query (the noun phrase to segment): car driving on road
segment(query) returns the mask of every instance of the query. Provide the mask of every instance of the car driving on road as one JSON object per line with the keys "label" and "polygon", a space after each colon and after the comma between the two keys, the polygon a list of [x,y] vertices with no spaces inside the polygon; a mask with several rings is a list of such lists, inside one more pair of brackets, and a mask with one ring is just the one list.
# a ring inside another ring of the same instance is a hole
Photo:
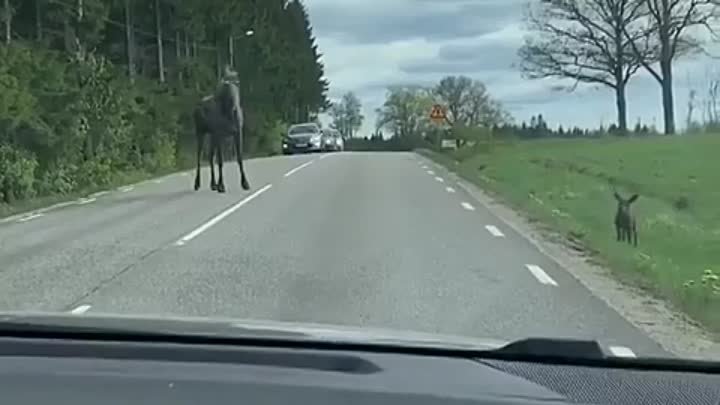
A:
{"label": "car driving on road", "polygon": [[282,146],[284,154],[289,154],[307,152],[318,152],[322,150],[322,138],[323,134],[319,125],[315,123],[300,123],[289,127],[287,135],[283,140]]}
{"label": "car driving on road", "polygon": [[323,129],[323,145],[322,147],[324,151],[343,151],[344,147],[344,143],[342,137],[338,131],[331,128]]}

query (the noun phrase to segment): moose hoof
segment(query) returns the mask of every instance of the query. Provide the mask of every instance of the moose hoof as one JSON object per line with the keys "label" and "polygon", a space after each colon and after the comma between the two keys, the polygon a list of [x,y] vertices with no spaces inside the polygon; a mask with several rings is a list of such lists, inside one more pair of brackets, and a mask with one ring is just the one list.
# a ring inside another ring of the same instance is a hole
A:
{"label": "moose hoof", "polygon": [[243,189],[244,190],[249,190],[250,188],[250,186],[246,179],[241,181],[241,186]]}
{"label": "moose hoof", "polygon": [[220,193],[225,193],[226,191],[224,184],[219,184],[217,187],[217,191]]}
{"label": "moose hoof", "polygon": [[213,182],[210,186],[210,188],[212,191],[216,191],[218,190],[218,186],[214,183]]}

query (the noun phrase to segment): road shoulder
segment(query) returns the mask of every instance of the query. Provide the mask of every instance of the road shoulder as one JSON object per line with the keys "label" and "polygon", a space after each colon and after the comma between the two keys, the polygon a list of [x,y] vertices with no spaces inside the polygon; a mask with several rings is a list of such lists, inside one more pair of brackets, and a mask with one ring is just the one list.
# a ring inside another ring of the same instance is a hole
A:
{"label": "road shoulder", "polygon": [[720,344],[713,341],[712,336],[685,316],[662,301],[649,296],[639,289],[619,283],[608,269],[588,261],[586,256],[570,247],[563,238],[540,224],[534,224],[525,216],[501,203],[499,198],[493,198],[489,194],[470,182],[462,178],[451,169],[434,161],[431,157],[418,153],[420,158],[433,164],[447,173],[467,193],[501,220],[532,243],[539,250],[568,272],[593,294],[668,351],[684,358],[715,359],[720,358]]}

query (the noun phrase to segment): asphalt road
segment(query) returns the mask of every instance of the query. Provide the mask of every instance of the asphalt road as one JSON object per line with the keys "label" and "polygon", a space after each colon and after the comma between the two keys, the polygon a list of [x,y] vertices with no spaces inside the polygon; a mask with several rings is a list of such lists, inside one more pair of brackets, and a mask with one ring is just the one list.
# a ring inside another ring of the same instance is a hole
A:
{"label": "asphalt road", "polygon": [[445,173],[413,153],[341,153],[256,159],[246,163],[252,190],[240,190],[236,165],[226,165],[226,195],[209,191],[206,172],[202,191],[192,192],[193,174],[181,173],[112,191],[37,214],[30,214],[0,221],[0,310],[29,310],[114,313],[168,314],[300,321],[415,330],[425,332],[506,339],[540,336],[592,338],[645,355],[666,355],[659,346],[593,295],[572,277],[449,180]]}

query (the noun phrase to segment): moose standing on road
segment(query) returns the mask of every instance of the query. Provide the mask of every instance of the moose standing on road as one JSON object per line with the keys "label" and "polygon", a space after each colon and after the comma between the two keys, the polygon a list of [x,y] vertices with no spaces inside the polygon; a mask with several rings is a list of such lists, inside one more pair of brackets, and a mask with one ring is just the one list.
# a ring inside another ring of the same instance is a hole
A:
{"label": "moose standing on road", "polygon": [[[203,146],[205,142],[205,135],[209,134],[209,143],[210,189],[223,194],[226,190],[223,178],[223,146],[228,136],[233,138],[236,155],[240,173],[240,180],[242,188],[247,191],[250,187],[245,174],[242,159],[242,150],[244,117],[241,105],[239,88],[237,82],[237,74],[227,66],[220,84],[214,95],[204,97],[194,111],[193,116],[195,124],[197,143],[197,164],[194,190],[199,190],[201,182],[200,177],[201,161]],[[217,157],[219,177],[216,184],[213,161]]]}
{"label": "moose standing on road", "polygon": [[618,203],[617,211],[614,220],[617,237],[617,241],[625,241],[637,247],[637,235],[636,222],[634,217],[630,211],[630,207],[633,202],[637,200],[638,196],[636,193],[626,200],[615,191],[614,195]]}

